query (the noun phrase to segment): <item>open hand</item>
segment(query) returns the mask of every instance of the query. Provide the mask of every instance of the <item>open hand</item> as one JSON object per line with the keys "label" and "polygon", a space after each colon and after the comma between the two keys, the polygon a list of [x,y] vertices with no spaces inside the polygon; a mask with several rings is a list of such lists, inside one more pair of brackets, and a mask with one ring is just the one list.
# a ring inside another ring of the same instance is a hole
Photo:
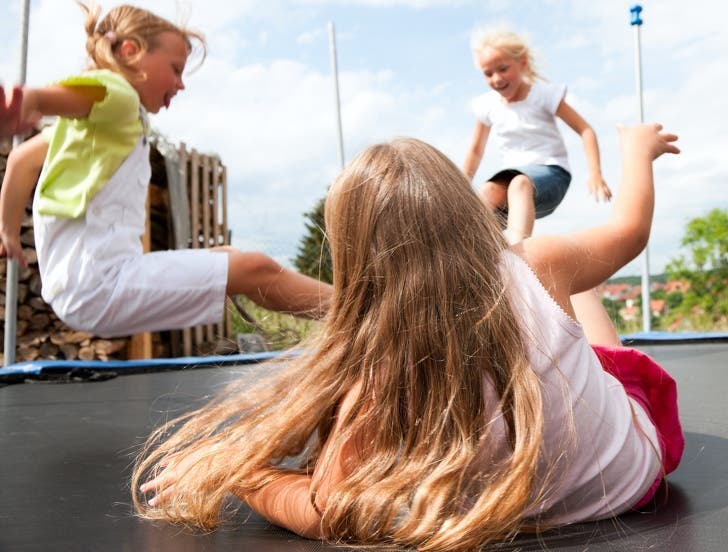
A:
{"label": "open hand", "polygon": [[600,175],[591,175],[586,183],[590,194],[598,203],[603,201],[606,202],[610,201],[612,197],[612,191]]}
{"label": "open hand", "polygon": [[619,131],[622,151],[637,154],[643,153],[653,160],[665,153],[669,153],[676,154],[680,153],[680,149],[672,143],[678,140],[677,135],[666,132],[662,132],[663,126],[657,122],[650,124],[641,124],[630,127],[619,127]]}
{"label": "open hand", "polygon": [[0,138],[8,138],[18,134],[24,134],[31,130],[36,126],[40,119],[40,114],[36,113],[24,118],[22,115],[23,91],[21,87],[17,86],[13,87],[12,92],[9,98],[6,97],[4,88],[0,85]]}

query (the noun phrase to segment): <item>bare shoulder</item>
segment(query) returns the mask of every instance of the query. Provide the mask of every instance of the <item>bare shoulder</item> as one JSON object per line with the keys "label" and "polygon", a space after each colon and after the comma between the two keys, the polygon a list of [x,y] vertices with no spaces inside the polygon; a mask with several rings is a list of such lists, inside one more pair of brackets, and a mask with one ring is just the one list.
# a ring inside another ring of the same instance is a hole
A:
{"label": "bare shoulder", "polygon": [[533,236],[526,239],[512,247],[512,251],[524,259],[531,267],[539,278],[547,278],[560,268],[566,261],[572,248],[569,240],[566,236],[560,235],[544,235],[542,236]]}
{"label": "bare shoulder", "polygon": [[531,268],[543,286],[560,305],[569,311],[570,307],[569,298],[571,294],[574,275],[574,268],[573,264],[575,248],[568,236],[558,235],[551,236],[534,236],[526,239],[512,247],[511,250],[522,258]]}

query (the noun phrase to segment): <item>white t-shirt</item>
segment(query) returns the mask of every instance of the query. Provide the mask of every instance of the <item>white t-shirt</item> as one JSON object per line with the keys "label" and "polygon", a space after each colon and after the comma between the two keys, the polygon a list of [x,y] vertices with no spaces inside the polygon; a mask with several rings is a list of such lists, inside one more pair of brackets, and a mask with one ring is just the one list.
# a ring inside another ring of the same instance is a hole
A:
{"label": "white t-shirt", "polygon": [[569,171],[567,152],[562,136],[557,126],[555,113],[566,92],[566,85],[540,82],[536,82],[531,85],[529,93],[523,100],[507,104],[496,91],[491,90],[473,99],[471,105],[476,118],[491,129],[489,139],[493,139],[502,154],[504,168],[509,168],[532,164],[557,165]]}
{"label": "white t-shirt", "polygon": [[[539,509],[528,513],[527,517],[540,517],[543,521],[561,525],[611,517],[629,510],[644,496],[659,474],[661,465],[657,432],[654,425],[640,404],[628,397],[622,384],[602,368],[600,361],[587,341],[581,326],[563,311],[545,289],[527,264],[511,251],[503,254],[502,272],[513,290],[513,308],[522,321],[529,361],[541,384],[544,420],[543,439],[536,486],[547,480],[546,494]],[[480,462],[490,462],[505,458],[506,450],[496,443],[505,442],[505,425],[501,420],[493,427],[495,440],[485,444]],[[485,381],[486,396],[495,397],[494,389]]]}

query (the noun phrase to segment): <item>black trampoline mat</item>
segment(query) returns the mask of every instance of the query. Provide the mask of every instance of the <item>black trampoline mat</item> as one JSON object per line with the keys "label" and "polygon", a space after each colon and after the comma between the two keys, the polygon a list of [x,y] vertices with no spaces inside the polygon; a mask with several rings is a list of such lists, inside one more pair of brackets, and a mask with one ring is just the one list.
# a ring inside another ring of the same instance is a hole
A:
{"label": "black trampoline mat", "polygon": [[[202,551],[233,550],[258,552],[339,550],[343,549],[307,540],[271,525],[244,508],[235,524],[207,535],[194,534],[180,527],[137,519],[132,512],[128,484],[133,454],[146,435],[166,417],[190,409],[232,377],[254,377],[257,366],[225,367],[126,375],[100,382],[63,384],[29,383],[0,388],[0,446],[2,466],[0,473],[0,551]],[[677,380],[681,417],[686,436],[686,448],[680,468],[670,476],[667,494],[655,512],[624,515],[615,519],[567,527],[536,537],[524,536],[498,550],[634,551],[639,550],[728,551],[728,406],[725,399],[728,388],[728,343],[661,344],[638,347],[656,358]]]}

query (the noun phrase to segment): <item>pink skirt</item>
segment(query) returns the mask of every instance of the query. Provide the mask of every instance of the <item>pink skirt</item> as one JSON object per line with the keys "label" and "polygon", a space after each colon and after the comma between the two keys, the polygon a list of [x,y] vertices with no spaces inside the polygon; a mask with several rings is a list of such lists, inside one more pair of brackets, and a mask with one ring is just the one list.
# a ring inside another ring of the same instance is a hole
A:
{"label": "pink skirt", "polygon": [[592,346],[603,368],[622,383],[628,396],[640,404],[655,426],[662,455],[663,470],[642,499],[634,507],[639,508],[647,504],[654,496],[664,476],[675,470],[679,464],[684,448],[684,438],[678,414],[677,393],[676,383],[672,377],[649,356],[635,349],[623,347]]}

